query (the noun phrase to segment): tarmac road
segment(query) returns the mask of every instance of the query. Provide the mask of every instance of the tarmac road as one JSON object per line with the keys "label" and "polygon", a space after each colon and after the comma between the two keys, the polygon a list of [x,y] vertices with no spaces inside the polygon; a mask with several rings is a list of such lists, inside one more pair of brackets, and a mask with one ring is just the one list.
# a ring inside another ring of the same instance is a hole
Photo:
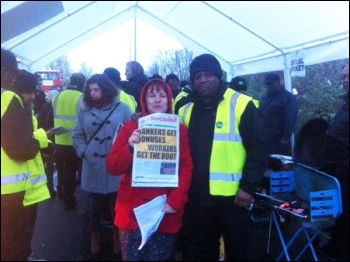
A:
{"label": "tarmac road", "polygon": [[[63,201],[57,198],[50,199],[40,204],[38,210],[38,215],[34,234],[32,242],[33,253],[30,258],[37,259],[44,259],[50,261],[121,261],[120,256],[113,254],[112,228],[107,227],[103,230],[102,251],[101,255],[91,255],[89,249],[90,241],[89,222],[88,199],[88,194],[77,186],[76,194],[77,202],[77,207],[73,210],[65,211],[63,207]],[[281,242],[273,225],[271,229],[270,239],[269,236],[269,220],[264,222],[252,224],[250,229],[251,235],[251,252],[249,252],[249,261],[268,261],[275,260],[282,250]],[[285,232],[285,239],[289,239],[298,227],[293,221],[286,224],[283,229]],[[301,237],[290,249],[290,254],[293,259],[295,253],[305,245],[305,238]],[[300,261],[309,261],[313,260],[311,252],[307,251]],[[319,254],[319,261],[329,261],[333,259]]]}

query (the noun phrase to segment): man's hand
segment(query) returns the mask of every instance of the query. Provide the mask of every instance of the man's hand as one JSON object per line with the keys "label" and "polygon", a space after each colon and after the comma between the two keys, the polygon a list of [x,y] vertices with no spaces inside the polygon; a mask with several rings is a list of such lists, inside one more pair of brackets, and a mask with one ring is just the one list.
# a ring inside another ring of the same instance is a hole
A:
{"label": "man's hand", "polygon": [[246,207],[250,205],[254,200],[253,196],[249,194],[243,190],[242,189],[238,189],[238,191],[236,195],[234,200],[234,204],[238,205],[240,207]]}

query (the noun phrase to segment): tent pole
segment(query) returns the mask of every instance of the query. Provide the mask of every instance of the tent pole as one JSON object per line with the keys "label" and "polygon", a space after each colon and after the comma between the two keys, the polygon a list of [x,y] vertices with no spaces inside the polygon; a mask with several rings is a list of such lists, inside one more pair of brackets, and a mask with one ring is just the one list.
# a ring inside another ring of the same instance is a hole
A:
{"label": "tent pole", "polygon": [[[284,61],[284,80],[285,88],[288,92],[292,93],[292,85],[290,68],[291,64],[291,54],[289,53],[283,55]],[[293,133],[290,140],[291,140],[291,151],[293,157],[294,155],[294,151],[293,153],[295,141],[295,134]]]}
{"label": "tent pole", "polygon": [[134,61],[137,61],[137,19],[135,14],[134,21]]}

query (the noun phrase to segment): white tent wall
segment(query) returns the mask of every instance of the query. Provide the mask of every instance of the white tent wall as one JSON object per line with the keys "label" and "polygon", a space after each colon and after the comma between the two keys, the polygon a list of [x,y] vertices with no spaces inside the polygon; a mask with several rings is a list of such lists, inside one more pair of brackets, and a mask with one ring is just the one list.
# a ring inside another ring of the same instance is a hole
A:
{"label": "white tent wall", "polygon": [[[69,1],[1,1],[1,45],[14,53],[28,70],[34,71],[46,65],[74,48],[114,27],[131,19],[137,21],[138,18],[171,36],[196,54],[211,53],[218,58],[229,79],[236,75],[243,75],[269,71],[284,70],[288,73],[289,52],[303,50],[305,63],[309,65],[349,57],[349,1],[215,1]],[[137,41],[137,22],[136,24],[134,57],[137,61],[137,46],[143,45]],[[112,40],[120,39],[116,36],[111,36]],[[90,50],[95,53],[102,50]]]}
{"label": "white tent wall", "polygon": [[[303,52],[304,60],[306,66],[316,64],[322,63],[328,61],[332,61],[347,58],[349,57],[349,38],[331,43],[323,44],[315,47],[302,49],[298,50]],[[240,64],[238,65],[233,65],[232,69],[233,75],[244,75],[274,71],[283,70],[290,70],[290,64],[285,64],[284,56],[290,57],[290,53],[287,54],[273,57],[254,61]],[[290,60],[289,57],[285,59]]]}

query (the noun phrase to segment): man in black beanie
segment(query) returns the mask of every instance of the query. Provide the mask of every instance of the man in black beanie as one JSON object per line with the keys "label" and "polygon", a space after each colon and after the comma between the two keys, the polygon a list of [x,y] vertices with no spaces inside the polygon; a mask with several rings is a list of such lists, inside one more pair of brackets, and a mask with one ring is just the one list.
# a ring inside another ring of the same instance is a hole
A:
{"label": "man in black beanie", "polygon": [[[248,87],[247,82],[244,78],[237,76],[233,78],[232,78],[229,84],[229,87],[236,91],[247,95]],[[255,99],[253,99],[253,101],[257,108],[258,106],[259,108],[259,101]]]}
{"label": "man in black beanie", "polygon": [[[213,56],[209,54],[203,54],[194,58],[190,66],[190,75],[194,90],[190,95],[190,102],[179,109],[180,121],[188,126],[190,143],[194,166],[192,182],[189,194],[189,202],[187,206],[184,221],[184,225],[178,244],[178,249],[183,252],[183,261],[219,261],[219,237],[223,236],[227,261],[243,261],[249,259],[247,255],[248,235],[248,213],[245,208],[253,202],[253,194],[263,178],[268,156],[263,122],[257,109],[254,105],[251,97],[238,93],[227,87],[226,82],[222,81],[222,71],[219,61]],[[181,237],[186,235],[186,239]]]}
{"label": "man in black beanie", "polygon": [[165,79],[165,82],[171,87],[173,95],[173,99],[175,99],[177,95],[181,92],[180,83],[180,81],[177,75],[173,73],[169,74],[168,74]]}
{"label": "man in black beanie", "polygon": [[247,87],[247,83],[245,79],[241,77],[237,76],[233,78],[232,78],[229,84],[229,87],[236,91],[241,93],[245,93],[246,92],[248,88]]}
{"label": "man in black beanie", "polygon": [[297,100],[293,94],[285,89],[285,87],[281,84],[279,75],[275,73],[269,73],[265,78],[266,92],[261,96],[259,110],[262,115],[269,134],[269,154],[291,155],[291,137],[294,132],[298,115],[298,105]]}
{"label": "man in black beanie", "polygon": [[125,103],[128,104],[131,109],[134,114],[135,112],[137,107],[137,103],[134,97],[123,90],[121,86],[121,80],[120,73],[116,68],[110,67],[106,67],[103,73],[103,74],[107,76],[119,89],[119,91],[120,101]]}

